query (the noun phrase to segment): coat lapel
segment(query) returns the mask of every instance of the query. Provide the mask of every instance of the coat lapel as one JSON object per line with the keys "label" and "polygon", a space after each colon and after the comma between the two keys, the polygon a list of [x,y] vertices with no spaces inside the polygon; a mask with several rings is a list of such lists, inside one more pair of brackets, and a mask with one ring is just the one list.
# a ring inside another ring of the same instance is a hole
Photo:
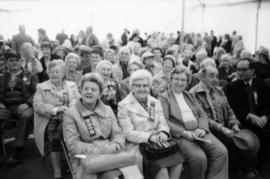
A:
{"label": "coat lapel", "polygon": [[170,100],[169,100],[171,104],[170,106],[173,107],[169,110],[171,110],[171,113],[175,118],[180,120],[181,122],[182,120],[182,115],[179,104],[178,103],[175,96],[171,90],[170,91]]}
{"label": "coat lapel", "polygon": [[[127,107],[130,111],[139,115],[142,115],[146,117],[149,117],[149,113],[145,110],[135,98],[132,93],[132,92],[126,97],[125,101],[126,99],[125,105],[127,105]],[[148,99],[150,98],[148,96],[147,102],[147,106],[150,106],[150,102],[152,102]]]}

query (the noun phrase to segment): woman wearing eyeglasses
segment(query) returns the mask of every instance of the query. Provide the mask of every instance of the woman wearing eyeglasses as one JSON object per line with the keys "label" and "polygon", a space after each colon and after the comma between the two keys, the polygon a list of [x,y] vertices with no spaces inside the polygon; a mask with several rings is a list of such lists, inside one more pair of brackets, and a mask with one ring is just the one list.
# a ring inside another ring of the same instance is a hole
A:
{"label": "woman wearing eyeglasses", "polygon": [[[138,70],[133,72],[130,78],[129,84],[130,84],[131,91],[118,105],[118,120],[123,132],[125,135],[128,144],[128,148],[131,148],[137,151],[137,162],[140,167],[142,165],[142,154],[139,149],[140,144],[145,143],[154,143],[165,148],[167,143],[171,137],[170,130],[168,126],[164,117],[162,108],[160,102],[149,94],[150,92],[152,81],[152,75],[146,70]],[[161,162],[155,161],[149,161],[148,165],[144,162],[143,163],[144,166],[149,166],[149,168],[144,167],[144,176],[152,176],[148,178],[165,179],[178,179],[180,175],[183,161],[180,154],[180,156],[168,161],[162,160],[161,158]],[[143,160],[148,160],[145,157]]]}
{"label": "woman wearing eyeglasses", "polygon": [[213,135],[210,132],[208,126],[208,120],[206,115],[193,96],[184,90],[188,84],[189,74],[184,68],[177,66],[172,70],[170,80],[170,89],[163,93],[159,96],[163,109],[165,118],[167,121],[172,133],[172,137],[178,141],[180,150],[182,153],[186,163],[185,171],[187,171],[188,177],[190,179],[205,179],[203,178],[212,179],[228,179],[228,155],[227,150],[223,144]]}

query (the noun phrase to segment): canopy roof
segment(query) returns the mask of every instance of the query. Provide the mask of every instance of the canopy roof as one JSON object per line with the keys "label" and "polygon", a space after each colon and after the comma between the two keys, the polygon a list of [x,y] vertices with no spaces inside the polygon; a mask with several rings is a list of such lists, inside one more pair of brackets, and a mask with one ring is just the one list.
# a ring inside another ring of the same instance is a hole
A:
{"label": "canopy roof", "polygon": [[[37,37],[36,29],[43,27],[47,32],[50,38],[54,39],[55,35],[63,29],[68,33],[72,33],[77,34],[79,30],[85,30],[86,26],[93,25],[94,31],[100,38],[104,38],[107,33],[112,32],[118,39],[124,28],[132,29],[137,28],[142,32],[161,31],[174,33],[182,28],[182,18],[183,12],[182,10],[183,0],[138,0],[134,1],[118,0],[68,0],[64,1],[46,0],[21,0],[5,1],[0,1],[0,34],[3,34],[5,38],[10,38],[12,35],[17,33],[19,24],[25,24],[27,33],[31,35],[36,39]],[[270,48],[270,26],[268,25],[270,17],[270,0],[185,0],[184,23],[184,32],[197,32],[202,33],[214,30],[216,35],[230,34],[234,30],[243,36],[244,41],[246,48],[254,52],[255,48],[263,45]]]}

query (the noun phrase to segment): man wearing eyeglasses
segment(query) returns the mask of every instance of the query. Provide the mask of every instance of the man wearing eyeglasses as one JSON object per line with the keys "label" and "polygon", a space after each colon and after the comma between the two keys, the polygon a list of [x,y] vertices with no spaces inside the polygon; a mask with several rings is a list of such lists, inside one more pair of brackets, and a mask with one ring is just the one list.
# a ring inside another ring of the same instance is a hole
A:
{"label": "man wearing eyeglasses", "polygon": [[238,80],[228,84],[225,90],[229,103],[235,113],[241,124],[243,128],[249,129],[255,132],[259,138],[261,143],[261,147],[258,156],[260,166],[269,159],[270,153],[269,154],[270,145],[269,141],[270,135],[270,93],[269,88],[265,82],[261,80],[256,78],[254,74],[255,71],[253,63],[250,59],[242,59],[237,64],[237,68]]}

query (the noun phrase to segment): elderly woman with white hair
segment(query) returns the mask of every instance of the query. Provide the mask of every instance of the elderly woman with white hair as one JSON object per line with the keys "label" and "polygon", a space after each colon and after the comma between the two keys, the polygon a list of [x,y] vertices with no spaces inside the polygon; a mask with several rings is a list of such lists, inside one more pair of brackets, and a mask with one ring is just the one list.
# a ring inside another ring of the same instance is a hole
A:
{"label": "elderly woman with white hair", "polygon": [[122,99],[120,97],[119,84],[118,82],[112,79],[112,66],[111,62],[107,61],[108,60],[104,60],[100,62],[96,65],[97,73],[101,75],[104,81],[104,90],[102,91],[102,95],[101,99],[105,104],[110,105],[116,115],[117,113],[117,106],[118,102]]}
{"label": "elderly woman with white hair", "polygon": [[74,82],[68,81],[66,79],[67,68],[65,63],[61,60],[54,60],[49,62],[48,69],[49,80],[37,85],[37,89],[34,98],[33,102],[34,112],[34,129],[35,141],[38,148],[40,152],[43,156],[49,154],[50,156],[54,172],[54,178],[62,178],[61,165],[61,147],[57,130],[60,123],[62,119],[62,115],[65,110],[69,107],[75,104],[75,101],[80,97],[77,86]]}
{"label": "elderly woman with white hair", "polygon": [[150,92],[152,81],[152,75],[148,71],[143,69],[144,70],[138,70],[131,74],[130,81],[129,80],[131,91],[118,105],[118,120],[124,134],[128,143],[128,148],[135,150],[137,154],[137,158],[136,160],[140,167],[142,164],[142,157],[143,159],[143,163],[144,175],[146,178],[167,179],[178,179],[180,175],[182,167],[182,156],[178,153],[172,158],[168,159],[167,157],[152,161],[146,157],[143,158],[139,148],[143,143],[156,144],[165,148],[169,147],[167,145],[169,140],[171,137],[170,130],[168,126],[164,117],[162,107],[159,101],[155,97],[150,96]]}
{"label": "elderly woman with white hair", "polygon": [[83,72],[75,70],[77,69],[77,68],[80,64],[80,58],[76,53],[72,53],[72,52],[68,54],[65,59],[65,62],[68,70],[67,71],[66,79],[70,81],[72,81],[76,83],[79,88],[80,85],[80,81],[82,77],[82,73]]}

